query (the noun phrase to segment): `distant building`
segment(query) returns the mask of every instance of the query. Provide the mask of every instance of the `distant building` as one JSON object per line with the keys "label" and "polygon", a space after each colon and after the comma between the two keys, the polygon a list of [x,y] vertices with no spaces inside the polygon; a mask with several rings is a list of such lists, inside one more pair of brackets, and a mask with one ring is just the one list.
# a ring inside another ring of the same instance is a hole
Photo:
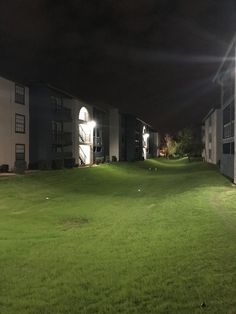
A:
{"label": "distant building", "polygon": [[203,160],[209,163],[218,164],[220,163],[221,155],[221,110],[219,109],[211,109],[210,111],[203,120],[203,131],[202,135],[203,147]]}
{"label": "distant building", "polygon": [[68,93],[53,86],[37,84],[30,87],[30,164],[37,167],[40,162],[47,162],[49,166],[59,160],[63,161],[67,165],[71,164],[73,159],[77,165],[89,165],[93,163],[93,136],[92,107],[82,102]]}
{"label": "distant building", "polygon": [[109,109],[103,107],[93,106],[93,118],[96,124],[93,130],[93,162],[95,163],[99,163],[107,161],[109,161]]}
{"label": "distant building", "polygon": [[235,122],[234,124],[235,118],[235,63],[236,57],[235,53],[236,45],[236,36],[235,36],[228,48],[225,56],[213,80],[218,83],[221,87],[221,104],[222,116],[221,123],[222,121],[221,134],[221,150],[222,150],[220,166],[223,174],[231,178],[236,182],[236,171],[235,148]]}
{"label": "distant building", "polygon": [[0,165],[4,164],[8,165],[10,170],[14,170],[15,166],[15,162],[20,161],[25,161],[28,165],[29,159],[29,89],[25,86],[20,83],[15,82],[2,77],[0,77]]}
{"label": "distant building", "polygon": [[153,130],[150,125],[133,115],[121,113],[117,108],[111,108],[109,115],[109,154],[111,160],[126,161],[144,160],[148,158],[153,157],[159,156],[159,140],[158,133]]}
{"label": "distant building", "polygon": [[107,106],[89,105],[67,92],[49,84],[31,84],[29,88],[21,84],[0,77],[0,166],[4,164],[9,166],[10,170],[14,170],[16,161],[24,161],[32,169],[48,169],[52,167],[59,168],[66,166],[70,167],[74,165],[84,166],[107,161],[129,161],[142,160],[159,155],[159,134],[153,130],[150,125],[133,115],[121,113],[118,109]]}

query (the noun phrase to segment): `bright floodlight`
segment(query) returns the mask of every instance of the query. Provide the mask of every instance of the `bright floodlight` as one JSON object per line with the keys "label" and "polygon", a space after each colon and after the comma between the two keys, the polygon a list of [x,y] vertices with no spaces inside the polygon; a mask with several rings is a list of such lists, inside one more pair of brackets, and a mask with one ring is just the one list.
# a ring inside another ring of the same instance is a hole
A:
{"label": "bright floodlight", "polygon": [[150,134],[148,133],[146,133],[143,135],[144,139],[145,139],[149,138]]}
{"label": "bright floodlight", "polygon": [[88,122],[88,126],[92,128],[96,127],[96,122],[93,120],[92,120]]}

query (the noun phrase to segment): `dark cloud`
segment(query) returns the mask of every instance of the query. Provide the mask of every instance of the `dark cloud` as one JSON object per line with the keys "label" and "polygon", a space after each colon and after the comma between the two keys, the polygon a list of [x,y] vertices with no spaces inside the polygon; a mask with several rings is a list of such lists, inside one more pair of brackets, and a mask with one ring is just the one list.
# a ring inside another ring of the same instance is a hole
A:
{"label": "dark cloud", "polygon": [[124,111],[133,112],[163,131],[179,129],[187,124],[200,122],[203,115],[213,106],[219,104],[218,88],[212,84],[212,78],[215,73],[228,44],[235,32],[236,5],[234,0],[223,1],[217,0],[200,0],[196,1],[184,0],[86,0],[51,1],[43,0],[16,0],[6,2],[0,1],[0,72],[27,80],[43,80],[61,86],[85,100],[97,103],[108,103],[119,107]]}

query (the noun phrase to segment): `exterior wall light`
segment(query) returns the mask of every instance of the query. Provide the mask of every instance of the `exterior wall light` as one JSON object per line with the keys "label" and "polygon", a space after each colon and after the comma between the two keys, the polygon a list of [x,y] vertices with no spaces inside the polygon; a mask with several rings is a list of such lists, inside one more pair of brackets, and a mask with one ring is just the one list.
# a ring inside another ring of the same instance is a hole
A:
{"label": "exterior wall light", "polygon": [[96,122],[93,120],[89,121],[87,124],[91,129],[92,127],[92,129],[96,127]]}

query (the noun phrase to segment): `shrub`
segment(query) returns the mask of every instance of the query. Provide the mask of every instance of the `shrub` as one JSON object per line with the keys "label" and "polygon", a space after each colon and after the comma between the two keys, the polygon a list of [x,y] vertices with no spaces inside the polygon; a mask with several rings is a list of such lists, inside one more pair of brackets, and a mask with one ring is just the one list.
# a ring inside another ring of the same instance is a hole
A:
{"label": "shrub", "polygon": [[75,159],[73,158],[66,158],[68,159],[64,159],[64,167],[67,168],[71,168],[75,167]]}
{"label": "shrub", "polygon": [[117,162],[117,157],[116,156],[112,156],[112,162]]}
{"label": "shrub", "polygon": [[27,169],[27,165],[26,161],[22,160],[19,160],[15,161],[15,168],[14,166],[15,173],[22,174],[24,174],[26,169]]}
{"label": "shrub", "polygon": [[38,162],[38,169],[41,170],[50,170],[52,168],[51,165],[51,161],[47,160],[41,160],[39,161]]}
{"label": "shrub", "polygon": [[38,168],[38,162],[31,162],[30,164],[29,162],[28,169],[31,170],[37,170]]}
{"label": "shrub", "polygon": [[95,162],[97,164],[104,163],[104,157],[96,157]]}
{"label": "shrub", "polygon": [[5,173],[9,171],[9,165],[5,164],[2,164],[0,167],[0,172],[1,172]]}

